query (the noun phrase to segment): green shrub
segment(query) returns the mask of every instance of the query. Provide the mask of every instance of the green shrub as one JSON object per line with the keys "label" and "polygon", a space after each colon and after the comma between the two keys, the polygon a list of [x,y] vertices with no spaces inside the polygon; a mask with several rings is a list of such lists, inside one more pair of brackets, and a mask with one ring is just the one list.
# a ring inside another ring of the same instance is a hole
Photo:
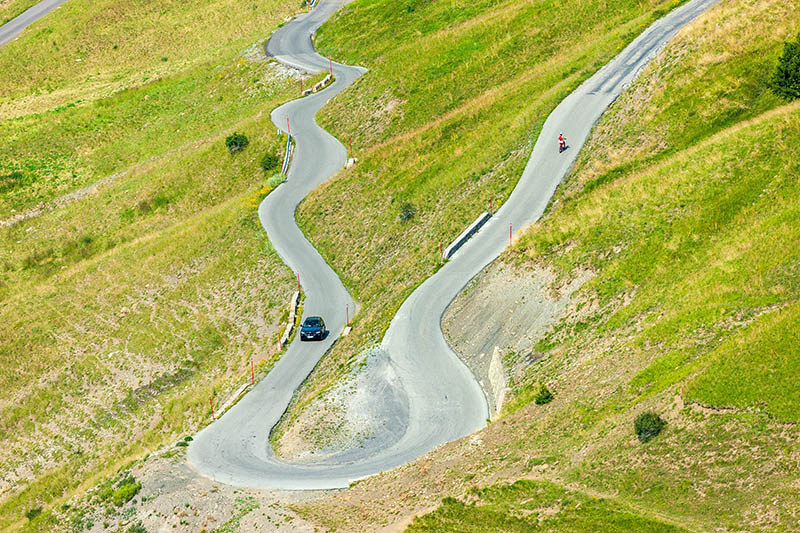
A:
{"label": "green shrub", "polygon": [[415,216],[416,212],[416,208],[410,203],[404,203],[401,208],[399,215],[399,219],[403,222],[407,222],[411,220]]}
{"label": "green shrub", "polygon": [[542,405],[546,404],[550,402],[554,399],[554,396],[550,390],[544,385],[539,385],[538,390],[534,394],[533,399],[534,403],[538,405]]}
{"label": "green shrub", "polygon": [[101,501],[105,501],[109,500],[112,496],[114,491],[110,484],[107,484],[102,487],[97,494],[97,498]]}
{"label": "green shrub", "polygon": [[111,496],[112,502],[117,506],[121,506],[129,501],[138,493],[141,488],[141,483],[137,481],[132,476],[128,476],[119,483],[118,487]]}
{"label": "green shrub", "polygon": [[660,433],[667,423],[657,414],[651,411],[649,411],[638,415],[634,422],[634,426],[635,432],[639,440],[643,443],[647,442]]}
{"label": "green shrub", "polygon": [[248,146],[249,142],[248,138],[243,134],[236,132],[226,138],[225,143],[229,150],[231,154],[235,154],[242,151]]}
{"label": "green shrub", "polygon": [[42,507],[35,507],[37,508],[32,508],[26,511],[25,514],[26,518],[30,521],[34,520],[36,517],[40,515],[42,511]]}
{"label": "green shrub", "polygon": [[278,166],[279,162],[279,158],[275,155],[271,153],[266,153],[262,159],[260,165],[262,169],[266,172],[268,172],[274,169]]}
{"label": "green shrub", "polygon": [[128,528],[127,533],[148,533],[147,531],[141,523],[142,522],[136,522],[138,523],[132,525]]}
{"label": "green shrub", "polygon": [[789,100],[794,100],[800,98],[800,34],[795,42],[786,42],[784,46],[784,50],[783,54],[779,59],[776,69],[770,82],[770,88],[778,95]]}
{"label": "green shrub", "polygon": [[281,174],[280,173],[276,173],[267,180],[267,183],[271,188],[275,188],[279,185],[285,181],[285,177]]}

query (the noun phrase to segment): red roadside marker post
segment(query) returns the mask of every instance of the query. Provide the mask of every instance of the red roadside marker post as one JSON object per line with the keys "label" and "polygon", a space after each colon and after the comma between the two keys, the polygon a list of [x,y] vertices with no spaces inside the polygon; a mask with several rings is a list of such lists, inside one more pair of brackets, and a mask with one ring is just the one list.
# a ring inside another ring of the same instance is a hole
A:
{"label": "red roadside marker post", "polygon": [[509,227],[509,246],[513,245],[512,244],[513,238],[513,234],[512,225],[510,222]]}
{"label": "red roadside marker post", "polygon": [[440,262],[443,262],[443,246],[440,242]]}
{"label": "red roadside marker post", "polygon": [[494,199],[490,198],[489,205],[489,209],[490,215],[493,215],[493,200]]}
{"label": "red roadside marker post", "polygon": [[346,325],[349,326],[349,304],[346,304]]}
{"label": "red roadside marker post", "polygon": [[254,385],[254,363],[252,357],[251,358],[251,385]]}
{"label": "red roadside marker post", "polygon": [[333,59],[329,58],[330,70],[331,77],[333,75],[332,68],[332,60]]}
{"label": "red roadside marker post", "polygon": [[297,280],[298,292],[302,291],[301,290],[301,287],[300,282],[299,273],[297,273]]}
{"label": "red roadside marker post", "polygon": [[352,160],[353,156],[352,142],[352,138],[350,135],[349,137],[349,141],[350,157]]}
{"label": "red roadside marker post", "polygon": [[215,420],[215,415],[213,405],[213,396],[209,396],[209,401],[211,409],[212,416],[212,420]]}
{"label": "red roadside marker post", "polygon": [[289,121],[289,117],[287,115],[286,119],[287,123],[287,132],[289,135],[291,134],[290,129]]}
{"label": "red roadside marker post", "polygon": [[300,92],[302,96],[303,88],[303,81],[301,77],[300,82]]}

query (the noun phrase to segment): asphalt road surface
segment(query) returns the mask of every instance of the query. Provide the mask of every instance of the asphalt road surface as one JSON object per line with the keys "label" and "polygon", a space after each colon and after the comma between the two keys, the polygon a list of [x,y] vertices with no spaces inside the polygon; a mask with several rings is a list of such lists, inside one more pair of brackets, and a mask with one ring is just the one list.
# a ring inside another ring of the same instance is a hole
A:
{"label": "asphalt road surface", "polygon": [[0,46],[4,45],[20,34],[25,28],[65,2],[67,0],[43,0],[0,27]]}
{"label": "asphalt road surface", "polygon": [[[299,273],[306,296],[304,313],[324,316],[331,333],[323,343],[302,343],[296,338],[269,374],[231,410],[197,434],[188,449],[188,461],[198,472],[232,485],[271,489],[318,489],[346,487],[350,482],[409,462],[439,445],[464,436],[484,426],[488,415],[487,401],[476,380],[447,345],[439,324],[446,308],[468,282],[509,245],[509,227],[515,232],[539,219],[561,180],[565,177],[596,121],[610,104],[677,32],[718,0],[693,0],[657,21],[607,65],[567,97],[548,117],[519,183],[500,211],[441,269],[418,288],[401,306],[382,341],[382,351],[396,378],[384,415],[392,420],[391,431],[355,449],[311,463],[289,464],[274,457],[268,439],[270,429],[277,423],[295,392],[344,327],[346,305],[353,311],[354,302],[338,278],[302,234],[294,220],[295,208],[305,195],[340,169],[346,162],[346,148],[314,123],[317,110],[361,75],[365,70],[333,63],[336,82],[322,92],[285,104],[272,113],[273,122],[285,131],[287,117],[297,145],[288,181],[267,197],[258,210],[260,219],[278,253],[291,268]],[[325,71],[329,61],[314,52],[310,36],[340,5],[339,1],[323,0],[311,13],[302,15],[275,32],[266,49],[281,62],[309,71]],[[559,155],[556,138],[563,131],[570,148]]]}

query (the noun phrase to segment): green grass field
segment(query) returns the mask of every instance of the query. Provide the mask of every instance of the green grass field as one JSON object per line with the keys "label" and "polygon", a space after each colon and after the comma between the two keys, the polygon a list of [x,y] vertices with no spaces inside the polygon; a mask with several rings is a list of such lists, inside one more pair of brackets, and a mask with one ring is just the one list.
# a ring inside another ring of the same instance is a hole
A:
{"label": "green grass field", "polygon": [[[0,80],[0,276],[0,316],[7,327],[0,330],[0,444],[0,529],[60,527],[53,509],[139,457],[207,423],[210,395],[218,405],[247,378],[251,357],[267,372],[277,354],[275,343],[294,280],[267,242],[254,211],[259,199],[270,191],[259,161],[269,152],[281,158],[285,138],[277,138],[268,111],[298,94],[298,78],[264,60],[261,42],[295,7],[260,1],[243,7],[232,2],[205,1],[189,10],[182,3],[88,2],[69,0],[62,9],[29,28],[18,40],[0,50],[0,68],[19,76]],[[231,156],[223,141],[233,130],[245,133],[251,142],[244,152]],[[32,522],[25,518],[25,511],[40,507],[45,511]],[[95,32],[78,31],[91,24]]]}
{"label": "green grass field", "polygon": [[[725,2],[683,34],[603,118],[571,178],[560,188],[560,204],[522,239],[506,260],[550,265],[567,277],[584,268],[597,275],[581,289],[582,300],[595,303],[600,311],[578,319],[567,318],[538,344],[548,355],[515,386],[545,380],[564,393],[562,408],[535,426],[560,442],[554,445],[535,438],[531,445],[566,454],[592,441],[591,451],[580,461],[562,472],[565,479],[603,493],[615,492],[622,499],[704,529],[722,525],[728,529],[779,528],[792,524],[792,502],[797,496],[794,468],[796,429],[781,422],[797,422],[800,402],[796,392],[798,269],[800,169],[792,148],[800,141],[800,105],[784,105],[764,87],[785,40],[795,35],[800,21],[795,8],[779,2]],[[646,406],[668,416],[667,434],[641,449],[630,441],[631,419]],[[782,11],[781,25],[767,25],[777,10]]]}
{"label": "green grass field", "polygon": [[566,490],[549,482],[524,480],[508,485],[502,485],[471,491],[466,502],[452,498],[445,499],[436,511],[416,519],[406,531],[415,533],[448,531],[453,532],[526,532],[531,531],[556,532],[580,532],[593,531],[616,532],[677,532],[686,530],[659,521],[642,517],[606,499],[589,497],[579,492]]}

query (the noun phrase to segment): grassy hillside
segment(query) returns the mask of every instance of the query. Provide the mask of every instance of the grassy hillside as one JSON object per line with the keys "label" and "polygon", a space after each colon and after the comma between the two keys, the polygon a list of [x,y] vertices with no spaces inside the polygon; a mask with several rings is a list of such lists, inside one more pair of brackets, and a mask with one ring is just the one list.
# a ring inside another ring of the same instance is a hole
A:
{"label": "grassy hillside", "polygon": [[[319,30],[316,43],[321,52],[348,62],[361,62],[370,69],[352,88],[336,98],[320,113],[320,122],[344,140],[351,137],[359,164],[313,192],[297,212],[302,227],[362,305],[351,336],[339,343],[322,363],[298,400],[301,408],[351,368],[363,348],[379,340],[402,300],[440,265],[440,245],[446,246],[493,201],[500,205],[518,180],[533,142],[547,114],[567,94],[675,2],[527,2],[513,0],[460,3],[445,1],[402,3],[373,0],[350,4]],[[398,216],[406,203],[417,211],[411,221],[403,222]]]}
{"label": "grassy hillside", "polygon": [[[5,141],[0,149],[0,219],[129,167],[147,157],[160,156],[177,147],[209,136],[224,122],[231,124],[264,109],[263,98],[275,96],[281,74],[246,60],[262,56],[258,43],[290,10],[274,2],[262,2],[235,9],[230,1],[208,0],[187,10],[182,2],[160,3],[159,7],[149,2],[67,2],[55,15],[46,17],[29,28],[18,40],[0,49],[0,70],[16,74],[0,80],[0,128],[0,135]],[[81,31],[86,25],[95,28],[92,32]]]}
{"label": "grassy hillside", "polygon": [[[787,38],[795,39],[800,26],[797,2],[725,0],[681,34],[602,118],[575,170],[558,192],[559,200],[501,261],[525,274],[545,268],[559,272],[561,282],[589,269],[594,275],[579,291],[569,314],[535,344],[535,362],[516,377],[504,417],[474,437],[446,445],[406,467],[360,483],[344,496],[299,507],[308,515],[334,528],[355,529],[389,523],[415,512],[437,511],[417,518],[409,530],[468,530],[476,524],[493,523],[500,531],[524,530],[534,521],[544,529],[568,529],[575,518],[573,492],[618,506],[594,513],[580,529],[609,529],[620,508],[644,519],[699,530],[792,530],[797,524],[799,436],[796,382],[800,252],[796,245],[800,237],[800,167],[793,148],[800,143],[800,104],[786,104],[769,93],[765,85]],[[666,420],[665,431],[644,445],[634,435],[634,418],[651,409]],[[533,404],[531,392],[542,381],[555,393],[555,401],[543,406]],[[534,485],[509,482],[534,478]],[[625,529],[646,529],[641,523]]]}
{"label": "grassy hillside", "polygon": [[205,0],[194,4],[191,10],[185,9],[185,3],[174,0],[166,0],[155,3],[144,0],[132,0],[124,3],[99,0],[95,2],[65,2],[54,16],[45,17],[27,29],[20,38],[0,49],[0,63],[4,72],[13,72],[14,76],[0,80],[0,116],[6,117],[45,110],[57,106],[107,95],[120,89],[139,86],[211,60],[219,60],[233,49],[241,50],[267,37],[267,33],[298,6],[263,0],[252,1],[246,7],[232,0]]}
{"label": "grassy hillside", "polygon": [[[264,59],[259,42],[295,8],[274,2],[239,4],[209,0],[188,9],[181,3],[69,1],[62,10],[31,27],[17,42],[0,49],[0,69],[18,75],[0,80],[0,293],[0,380],[0,529],[26,527],[47,531],[68,519],[80,524],[81,517],[52,511],[130,461],[204,425],[210,416],[208,401],[212,395],[217,407],[247,378],[251,358],[268,371],[276,355],[275,341],[294,285],[292,276],[269,246],[256,220],[255,205],[270,190],[259,162],[267,152],[282,157],[283,139],[277,138],[268,111],[297,94],[298,78]],[[230,155],[223,141],[233,131],[245,132],[251,142],[243,153]],[[40,507],[45,511],[31,522],[24,513]]]}
{"label": "grassy hillside", "polygon": [[616,532],[677,532],[686,530],[660,521],[642,517],[608,499],[589,497],[579,492],[566,490],[550,482],[523,480],[510,485],[492,487],[470,491],[468,502],[448,497],[437,510],[414,521],[406,531],[415,533],[448,531],[469,532],[525,532],[529,531],[558,532],[578,532],[593,531]]}

